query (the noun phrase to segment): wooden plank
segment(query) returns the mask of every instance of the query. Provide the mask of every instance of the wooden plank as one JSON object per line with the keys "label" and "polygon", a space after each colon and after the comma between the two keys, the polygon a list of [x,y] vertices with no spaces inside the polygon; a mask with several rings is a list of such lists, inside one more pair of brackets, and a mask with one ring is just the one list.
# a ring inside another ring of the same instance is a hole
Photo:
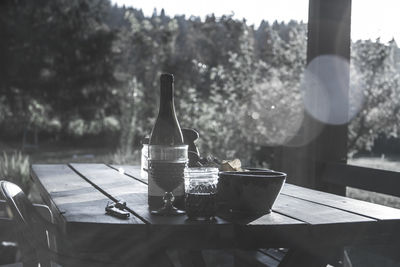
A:
{"label": "wooden plank", "polygon": [[[376,220],[341,210],[283,194],[279,196],[273,208],[274,212],[268,215],[245,222],[238,220],[232,220],[233,224],[218,217],[216,222],[207,223],[186,221],[185,216],[171,217],[167,218],[151,215],[147,207],[147,193],[145,184],[103,164],[72,164],[73,169],[97,186],[113,194],[115,198],[122,198],[127,202],[128,206],[149,222],[152,230],[150,232],[153,240],[167,240],[174,247],[208,247],[212,246],[219,247],[242,247],[247,248],[252,247],[293,245],[305,247],[307,242],[325,243],[332,243],[332,238],[335,244],[351,244],[358,240],[364,240],[377,234],[382,229],[375,226]],[[192,240],[196,240],[196,244],[193,244]],[[236,241],[240,239],[240,245]]]}
{"label": "wooden plank", "polygon": [[[188,224],[185,216],[182,216],[166,218],[158,216],[150,215],[147,206],[147,186],[129,177],[130,175],[135,177],[140,173],[138,167],[122,166],[114,166],[115,169],[108,168],[107,166],[100,164],[71,164],[74,168],[76,170],[90,180],[114,195],[122,198],[134,209],[141,215],[152,223],[181,223]],[[302,222],[277,213],[271,213],[261,217],[247,224],[263,224],[267,225],[290,224],[302,224]],[[114,188],[113,184],[105,183],[105,179],[112,179],[121,184],[123,180],[126,188]],[[122,167],[124,170],[124,174],[129,174],[129,176],[125,176],[118,172],[115,171]],[[220,220],[216,223],[226,223],[228,222]],[[128,202],[129,198],[132,202]]]}
{"label": "wooden plank", "polygon": [[353,213],[364,216],[379,220],[400,220],[400,209],[397,209],[350,198],[345,197],[323,192],[309,189],[289,184],[285,184],[282,190],[281,194],[290,196],[306,200],[347,211]]}
{"label": "wooden plank", "polygon": [[[250,226],[261,225],[288,225],[301,224],[299,225],[305,224],[304,222],[297,220],[275,212],[271,212],[271,213],[264,215],[253,220],[251,219],[246,219],[245,221],[241,221],[236,219],[235,223],[242,223]],[[142,177],[140,173],[140,166],[122,165],[113,165],[114,168],[118,170],[118,169],[122,168],[127,175],[140,179],[141,179],[147,183],[147,177]]]}
{"label": "wooden plank", "polygon": [[[310,233],[309,224],[273,211],[272,212],[257,218],[237,220],[234,222],[238,224],[236,231],[236,235],[240,241],[242,247],[248,249],[257,249],[261,247],[287,247],[293,244],[293,238],[305,237]],[[242,225],[244,220],[248,220],[248,224]]]}
{"label": "wooden plank", "polygon": [[[300,224],[299,220],[312,224],[342,223],[345,222],[357,222],[374,221],[374,220],[333,208],[328,207],[314,203],[293,198],[281,196],[278,199],[274,206],[274,210],[279,213],[272,213],[261,217],[254,221],[249,223],[249,225],[259,225],[263,224],[267,225],[288,224]],[[101,172],[105,172],[106,166],[103,166]],[[314,210],[310,217],[308,210]],[[133,168],[137,175],[137,168]],[[110,173],[104,176],[106,177],[110,177]],[[142,207],[147,204],[142,202]],[[90,168],[94,166],[86,166],[86,168]],[[130,168],[126,168],[127,172]],[[295,213],[292,211],[298,211]]]}
{"label": "wooden plank", "polygon": [[[273,208],[273,212],[256,219],[248,223],[247,228],[243,227],[239,228],[236,234],[244,247],[252,248],[267,247],[302,247],[310,249],[313,244],[334,245],[352,244],[364,241],[369,238],[378,234],[381,229],[376,223],[376,220],[338,209],[315,203],[283,194],[278,196]],[[275,215],[283,215],[281,218]]]}
{"label": "wooden plank", "polygon": [[57,245],[60,251],[67,251],[67,253],[72,253],[97,255],[96,258],[101,259],[110,257],[114,258],[118,261],[126,259],[130,262],[129,255],[120,252],[123,251],[133,251],[132,244],[140,243],[147,239],[146,232],[146,225],[140,220],[132,215],[126,220],[116,218],[105,214],[105,206],[110,200],[72,170],[66,165],[33,165],[31,171],[31,176],[35,183],[46,204],[50,207],[55,218],[55,222],[61,230],[63,235],[58,241]]}
{"label": "wooden plank", "polygon": [[[117,199],[122,199],[127,202],[128,207],[151,224],[157,224],[180,225],[184,224],[188,225],[192,224],[196,224],[196,222],[188,222],[186,216],[173,216],[167,217],[152,215],[148,208],[147,189],[147,185],[131,177],[121,173],[103,164],[71,164],[75,171],[76,171],[103,190],[107,192]],[[216,224],[220,223],[224,224],[228,222],[219,218],[217,218]]]}
{"label": "wooden plank", "polygon": [[327,224],[350,223],[370,222],[374,222],[376,220],[341,210],[323,205],[322,205],[286,195],[284,194],[280,194],[277,199],[273,206],[273,211],[280,213],[285,215],[308,223],[314,225]]}
{"label": "wooden plank", "polygon": [[[127,202],[127,207],[147,221],[149,229],[149,240],[154,240],[153,246],[164,246],[180,248],[205,248],[228,247],[233,247],[235,243],[233,242],[234,238],[235,225],[217,216],[214,221],[206,222],[188,220],[186,216],[160,216],[152,215],[148,209],[147,196],[147,185],[139,181],[117,171],[103,164],[69,164],[73,169],[83,177],[98,187],[107,192],[113,194],[113,198],[122,199]],[[115,189],[114,184],[124,184],[126,186]],[[195,244],[192,240],[196,240]]]}
{"label": "wooden plank", "polygon": [[125,224],[127,223],[140,224],[144,223],[134,216],[130,216],[129,220],[122,220],[105,214],[105,208],[110,199],[100,192],[74,172],[66,165],[33,165],[31,175],[40,192],[46,203],[51,209],[59,223],[61,223],[64,229],[68,223],[111,224]]}
{"label": "wooden plank", "polygon": [[[304,222],[285,216],[281,214],[272,212],[272,213],[263,216],[249,223],[249,225],[267,225],[288,224],[300,224],[304,223]],[[126,165],[124,166],[119,165],[115,166],[116,169],[121,168],[125,171],[125,173],[131,176],[136,178],[140,177],[140,167],[138,166],[132,166]],[[297,188],[303,188],[301,187],[297,187],[293,185],[288,185],[288,187],[293,186]],[[309,190],[315,192],[320,192],[313,190]],[[343,199],[348,199],[349,198],[345,198]],[[342,199],[341,199],[342,202],[344,200]]]}
{"label": "wooden plank", "polygon": [[371,168],[356,166],[331,162],[320,163],[321,167],[321,174],[323,181],[334,184],[348,186],[391,195],[400,197],[400,173],[394,171],[382,170]]}
{"label": "wooden plank", "polygon": [[148,183],[148,179],[147,176],[143,176],[141,175],[140,166],[126,165],[111,165],[109,166],[119,171],[124,173],[129,176],[135,179],[137,179],[145,183],[146,184]]}
{"label": "wooden plank", "polygon": [[[235,224],[219,218],[214,222],[195,222],[187,221],[185,216],[171,217],[167,218],[151,215],[147,207],[147,185],[129,176],[103,164],[71,164],[73,170],[64,165],[42,165],[34,166],[32,172],[42,187],[41,192],[48,192],[47,198],[54,203],[55,207],[65,208],[70,222],[80,222],[91,209],[97,210],[99,205],[104,218],[104,207],[99,202],[108,199],[91,185],[86,179],[112,196],[116,199],[124,199],[130,208],[149,222],[151,231],[147,232],[147,239],[146,246],[151,247],[166,245],[173,247],[241,247],[262,245],[289,245],[300,239],[309,242],[308,237],[322,238],[325,232],[334,239],[339,232],[340,238],[335,238],[339,242],[351,240],[345,233],[350,229],[366,223],[375,222],[374,220],[341,210],[282,194],[278,199],[271,214],[243,222],[239,220],[234,220]],[[75,238],[78,233],[93,232],[98,236],[96,243],[100,243],[105,246],[112,238],[117,238],[111,228],[100,227],[94,232],[93,225],[105,225],[104,220],[99,215],[99,222],[90,217],[82,221],[94,220],[95,223],[70,229],[75,231]],[[117,246],[125,247],[132,243],[133,231],[139,222],[120,223],[118,228],[120,232],[118,236],[131,241],[123,242]],[[82,203],[74,198],[84,195]],[[324,225],[324,228],[310,227],[312,225]],[[353,236],[364,232],[360,231],[354,234],[350,232]],[[110,216],[109,219],[121,221]],[[89,247],[92,240],[86,242]],[[161,242],[161,240],[168,240],[168,242]],[[197,244],[192,244],[195,239]]]}
{"label": "wooden plank", "polygon": [[272,212],[270,213],[262,216],[251,221],[248,225],[294,225],[296,224],[301,225],[306,224],[305,222],[292,218],[276,212]]}
{"label": "wooden plank", "polygon": [[[390,224],[382,224],[375,220],[367,217],[345,211],[287,195],[280,194],[273,207],[274,211],[310,224],[306,231],[302,228],[298,227],[299,231],[295,232],[291,231],[292,235],[278,229],[276,232],[269,233],[269,235],[275,235],[278,241],[286,240],[290,245],[285,247],[300,247],[312,250],[313,244],[318,244],[322,246],[339,246],[360,244],[365,242],[370,243],[374,243],[382,237],[381,241],[386,239],[398,226],[398,219],[397,226]],[[263,245],[262,238],[267,235],[260,230],[254,238]]]}

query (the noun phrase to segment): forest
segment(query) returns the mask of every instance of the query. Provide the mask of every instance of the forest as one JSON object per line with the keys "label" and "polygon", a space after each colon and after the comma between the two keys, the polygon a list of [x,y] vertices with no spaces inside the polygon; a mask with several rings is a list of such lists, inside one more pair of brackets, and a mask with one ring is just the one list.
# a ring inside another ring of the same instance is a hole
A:
{"label": "forest", "polygon": [[[175,103],[181,127],[198,129],[200,136],[198,143],[201,152],[223,158],[241,157],[251,163],[263,165],[268,157],[260,157],[260,152],[265,148],[285,145],[295,136],[302,122],[304,111],[301,86],[306,66],[307,24],[295,21],[281,22],[265,20],[258,25],[248,25],[245,20],[238,20],[229,15],[217,17],[211,14],[205,18],[180,16],[171,17],[166,15],[164,10],[154,10],[153,16],[145,16],[141,10],[113,5],[107,0],[51,0],[29,1],[4,0],[0,5],[0,143],[4,144],[11,140],[22,140],[24,135],[31,133],[41,141],[48,140],[59,142],[97,138],[100,146],[107,142],[113,143],[119,154],[128,155],[139,149],[142,138],[150,134],[158,109],[159,77],[164,71],[175,75]],[[362,98],[349,124],[349,157],[373,150],[377,140],[398,140],[400,130],[398,126],[400,103],[400,51],[395,40],[385,44],[378,40],[353,40],[351,46],[350,77],[350,91],[361,94]]]}

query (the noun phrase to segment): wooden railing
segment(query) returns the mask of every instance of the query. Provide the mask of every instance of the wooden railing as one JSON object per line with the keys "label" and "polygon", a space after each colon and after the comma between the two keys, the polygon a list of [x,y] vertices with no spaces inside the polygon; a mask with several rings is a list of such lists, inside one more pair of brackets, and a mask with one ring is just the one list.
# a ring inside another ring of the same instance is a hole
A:
{"label": "wooden railing", "polygon": [[391,171],[357,166],[340,163],[329,162],[319,163],[319,168],[322,181],[331,184],[344,186],[348,186],[380,193],[388,194],[394,196],[400,197],[400,172]]}

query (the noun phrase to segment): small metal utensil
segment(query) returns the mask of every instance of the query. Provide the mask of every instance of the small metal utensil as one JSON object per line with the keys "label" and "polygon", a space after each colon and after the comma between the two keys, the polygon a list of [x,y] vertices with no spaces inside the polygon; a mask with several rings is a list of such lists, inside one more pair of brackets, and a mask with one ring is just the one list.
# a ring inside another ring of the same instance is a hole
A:
{"label": "small metal utensil", "polygon": [[119,202],[113,203],[108,202],[106,207],[105,208],[106,214],[119,218],[123,219],[127,219],[130,215],[130,213],[124,209],[126,209],[126,202],[121,201],[117,201]]}

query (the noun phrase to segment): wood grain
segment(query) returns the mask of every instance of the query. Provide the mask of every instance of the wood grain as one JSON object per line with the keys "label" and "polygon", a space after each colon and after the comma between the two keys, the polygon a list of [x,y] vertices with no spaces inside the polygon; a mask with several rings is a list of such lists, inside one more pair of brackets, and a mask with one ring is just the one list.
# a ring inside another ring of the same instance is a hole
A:
{"label": "wood grain", "polygon": [[400,220],[400,209],[397,209],[367,202],[349,198],[332,194],[314,190],[309,189],[289,184],[286,184],[283,189],[281,193],[286,195],[321,204],[325,205],[346,211],[356,214],[369,217],[374,219],[381,220]]}
{"label": "wood grain", "polygon": [[[304,246],[311,242],[321,244],[333,243],[337,245],[351,244],[382,235],[386,235],[395,230],[400,220],[395,213],[388,214],[392,209],[347,198],[286,184],[273,207],[273,212],[267,215],[242,218],[231,216],[222,216],[211,222],[189,221],[186,216],[166,217],[151,215],[148,209],[146,180],[140,176],[140,169],[136,166],[93,164],[72,164],[68,165],[33,165],[32,175],[47,203],[51,204],[53,212],[57,211],[58,218],[71,237],[79,239],[86,232],[98,237],[96,243],[103,247],[113,239],[126,240],[120,244],[121,248],[129,245],[132,241],[131,237],[145,237],[147,248],[153,247],[159,249],[164,246],[187,248],[241,248]],[[128,208],[135,216],[125,221],[104,215],[104,206],[110,200],[126,200]],[[376,219],[386,222],[391,221],[398,223],[391,228],[378,224]],[[86,238],[78,243],[90,246],[92,239]]]}
{"label": "wood grain", "polygon": [[122,172],[128,176],[129,176],[140,181],[141,181],[146,184],[148,183],[148,179],[147,176],[143,176],[141,175],[140,166],[124,165],[109,165],[110,167]]}
{"label": "wood grain", "polygon": [[[73,168],[88,180],[117,199],[122,199],[126,202],[128,207],[151,224],[156,225],[183,225],[181,224],[189,225],[198,224],[198,222],[192,222],[188,221],[186,216],[177,216],[167,217],[152,215],[148,209],[147,189],[147,185],[120,172],[103,164],[70,164]],[[221,219],[217,218],[216,223],[228,223]]]}
{"label": "wood grain", "polygon": [[[123,224],[127,222],[105,214],[105,208],[110,199],[108,198],[79,176],[66,165],[33,165],[31,174],[33,179],[38,186],[39,190],[47,205],[51,208],[53,213],[64,228],[67,223],[98,223]],[[128,220],[130,223],[143,224],[137,217],[131,216]]]}
{"label": "wood grain", "polygon": [[332,162],[324,162],[320,164],[322,180],[329,183],[344,186],[349,186],[362,189],[391,195],[400,197],[400,178],[399,172],[364,167]]}
{"label": "wood grain", "polygon": [[285,215],[314,225],[325,224],[349,223],[362,222],[373,222],[376,220],[341,210],[323,205],[311,202],[301,199],[289,196],[284,194],[280,194],[275,202],[273,207],[273,211],[280,213]]}

